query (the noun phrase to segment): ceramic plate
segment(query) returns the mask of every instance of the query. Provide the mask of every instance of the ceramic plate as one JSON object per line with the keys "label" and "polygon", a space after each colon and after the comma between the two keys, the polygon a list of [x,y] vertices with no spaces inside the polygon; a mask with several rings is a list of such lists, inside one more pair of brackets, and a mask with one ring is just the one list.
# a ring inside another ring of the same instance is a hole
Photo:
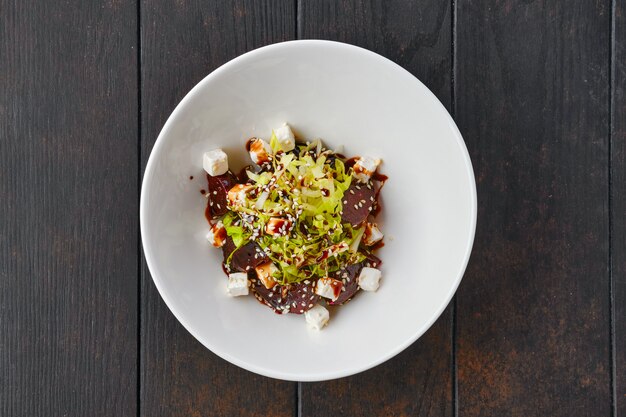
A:
{"label": "ceramic plate", "polygon": [[[461,279],[471,251],[476,223],[476,193],[472,166],[460,132],[442,104],[421,82],[396,64],[372,52],[342,43],[310,40],[281,43],[254,50],[231,61],[214,71],[191,90],[169,117],[154,146],[143,179],[140,209],[142,239],[146,258],[155,285],[173,314],[191,334],[217,355],[255,373],[287,380],[313,381],[342,377],[366,370],[396,355],[420,337],[433,323],[449,303]],[[381,289],[374,293],[360,292],[349,304],[332,310],[330,324],[320,332],[307,328],[303,315],[277,315],[251,296],[234,298],[226,296],[226,279],[221,267],[221,251],[210,247],[204,238],[209,226],[204,216],[205,198],[198,192],[207,185],[202,169],[202,153],[221,146],[228,154],[231,168],[237,170],[250,162],[243,146],[250,136],[269,137],[272,129],[287,121],[301,138],[322,138],[329,148],[344,147],[346,155],[372,155],[384,160],[379,170],[389,177],[382,193],[383,210],[379,222],[386,236],[384,247],[376,254],[383,260]]]}

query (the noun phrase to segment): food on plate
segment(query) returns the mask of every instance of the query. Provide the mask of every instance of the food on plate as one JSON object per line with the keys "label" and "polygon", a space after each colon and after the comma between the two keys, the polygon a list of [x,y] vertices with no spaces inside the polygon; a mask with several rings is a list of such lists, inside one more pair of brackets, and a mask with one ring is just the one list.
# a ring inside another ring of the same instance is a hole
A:
{"label": "food on plate", "polygon": [[206,217],[211,225],[206,238],[210,245],[222,249],[224,270],[228,276],[227,293],[233,297],[253,294],[255,298],[279,314],[303,314],[310,327],[319,330],[328,324],[330,313],[323,305],[344,305],[360,290],[377,291],[381,278],[381,261],[372,253],[383,244],[383,234],[375,220],[380,210],[379,194],[387,177],[377,173],[381,159],[364,156],[347,159],[340,154],[324,147],[320,140],[302,143],[298,142],[290,126],[285,124],[273,131],[269,140],[256,137],[247,140],[246,149],[254,165],[249,166],[237,176],[229,168],[227,155],[220,149],[211,150],[203,154],[203,167],[207,173],[208,189],[204,194],[207,199]]}

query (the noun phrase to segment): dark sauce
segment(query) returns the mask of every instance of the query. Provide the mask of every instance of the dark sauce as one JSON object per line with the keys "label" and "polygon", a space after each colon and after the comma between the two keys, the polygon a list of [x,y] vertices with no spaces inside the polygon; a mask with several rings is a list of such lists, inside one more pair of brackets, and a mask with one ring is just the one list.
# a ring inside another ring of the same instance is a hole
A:
{"label": "dark sauce", "polygon": [[249,182],[249,179],[247,175],[247,170],[254,171],[254,167],[251,165],[247,165],[239,171],[239,172],[236,176],[237,180],[242,183],[244,183],[244,184]]}
{"label": "dark sauce", "polygon": [[382,209],[380,204],[381,203],[377,201],[375,205],[374,205],[370,215],[375,218],[376,217],[378,216]]}
{"label": "dark sauce", "polygon": [[200,194],[205,195],[206,194],[206,190],[202,189],[200,190]]}
{"label": "dark sauce", "polygon": [[[388,176],[376,172],[372,175],[372,179],[375,181],[377,181],[383,183],[387,181],[388,180]],[[382,184],[381,187],[382,189]]]}
{"label": "dark sauce", "polygon": [[211,217],[212,219],[210,208],[209,202],[207,202],[207,205],[205,211],[205,217],[208,223],[211,224]]}
{"label": "dark sauce", "polygon": [[385,184],[388,179],[388,176],[375,172],[373,176],[373,180],[380,182],[380,185],[377,190],[375,196],[375,204],[372,210],[371,215],[376,218],[382,209],[382,207],[379,198],[380,193]]}
{"label": "dark sauce", "polygon": [[345,167],[347,169],[348,169],[354,166],[359,157],[355,157],[347,159],[344,163]]}
{"label": "dark sauce", "polygon": [[371,246],[370,249],[372,251],[374,251],[383,247],[384,247],[385,244],[384,244],[383,240],[380,240],[380,241]]}
{"label": "dark sauce", "polygon": [[192,180],[194,179],[194,176],[190,176],[189,179]]}
{"label": "dark sauce", "polygon": [[246,141],[245,148],[248,153],[250,151],[251,143],[252,141],[257,139],[256,137],[252,137]]}
{"label": "dark sauce", "polygon": [[227,266],[226,263],[223,262],[222,265],[222,269],[225,274],[225,275],[229,276],[230,273],[228,271],[226,267]]}

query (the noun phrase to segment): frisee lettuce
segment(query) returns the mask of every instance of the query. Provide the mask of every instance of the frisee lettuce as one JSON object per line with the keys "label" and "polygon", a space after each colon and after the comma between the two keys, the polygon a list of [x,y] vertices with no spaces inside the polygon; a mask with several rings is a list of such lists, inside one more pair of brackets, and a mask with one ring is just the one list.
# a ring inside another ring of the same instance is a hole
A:
{"label": "frisee lettuce", "polygon": [[[330,158],[332,152],[323,148],[319,140],[305,145],[299,145],[293,152],[283,152],[273,132],[269,144],[274,152],[270,170],[259,172],[246,171],[250,182],[254,187],[241,204],[229,205],[229,211],[222,221],[228,234],[238,248],[253,239],[263,249],[278,268],[275,278],[282,284],[299,282],[306,279],[326,276],[348,265],[362,261],[367,256],[357,250],[364,228],[355,229],[348,223],[343,223],[341,217],[344,194],[351,184],[352,176],[340,159]],[[287,219],[292,226],[286,235],[269,235],[265,233],[266,224],[273,216]],[[350,246],[350,250],[335,254],[321,261],[317,261],[324,249],[343,242]]]}

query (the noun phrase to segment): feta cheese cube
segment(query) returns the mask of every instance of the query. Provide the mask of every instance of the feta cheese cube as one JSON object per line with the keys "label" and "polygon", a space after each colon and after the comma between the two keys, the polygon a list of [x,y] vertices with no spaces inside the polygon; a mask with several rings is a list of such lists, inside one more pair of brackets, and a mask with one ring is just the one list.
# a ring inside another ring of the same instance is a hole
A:
{"label": "feta cheese cube", "polygon": [[371,246],[383,239],[384,235],[378,228],[376,223],[370,223],[366,223],[363,237],[363,241],[366,246]]}
{"label": "feta cheese cube", "polygon": [[278,283],[272,275],[276,272],[280,270],[276,267],[272,261],[267,263],[263,264],[256,267],[255,270],[259,279],[267,289],[271,289]]}
{"label": "feta cheese cube", "polygon": [[290,127],[285,123],[283,126],[275,130],[274,133],[279,144],[281,149],[285,151],[292,151],[295,147],[295,137]]}
{"label": "feta cheese cube", "polygon": [[230,274],[228,278],[227,291],[230,296],[237,296],[248,295],[249,291],[249,283],[248,278],[246,273],[239,272]]}
{"label": "feta cheese cube", "polygon": [[203,153],[203,168],[208,174],[212,176],[216,176],[224,174],[228,171],[228,159],[226,153],[221,149],[216,149],[211,151]]}
{"label": "feta cheese cube", "polygon": [[376,170],[378,166],[381,163],[380,159],[376,159],[369,157],[359,157],[356,161],[353,167],[353,174],[356,179],[361,182],[367,183]]}
{"label": "feta cheese cube", "polygon": [[224,227],[222,222],[218,221],[217,223],[213,225],[209,231],[206,236],[207,241],[212,245],[216,247],[220,247],[224,244],[227,237],[226,229]]}
{"label": "feta cheese cube", "polygon": [[228,192],[227,197],[231,205],[243,205],[246,200],[246,194],[255,187],[251,185],[247,184],[237,184],[231,188]]}
{"label": "feta cheese cube", "polygon": [[369,267],[363,267],[358,278],[358,284],[360,288],[366,291],[376,291],[379,287],[379,283],[381,276],[381,271],[377,269]]}
{"label": "feta cheese cube", "polygon": [[312,308],[304,313],[307,324],[311,327],[316,330],[320,330],[328,323],[329,319],[329,311],[321,305],[317,305]]}
{"label": "feta cheese cube", "polygon": [[315,289],[315,293],[323,297],[328,298],[334,301],[338,298],[341,292],[343,285],[341,281],[332,278],[326,277],[318,279]]}
{"label": "feta cheese cube", "polygon": [[272,151],[271,147],[269,143],[262,139],[256,138],[251,138],[248,143],[248,148],[250,156],[253,162],[258,165],[261,165],[265,163],[270,162],[271,158]]}

